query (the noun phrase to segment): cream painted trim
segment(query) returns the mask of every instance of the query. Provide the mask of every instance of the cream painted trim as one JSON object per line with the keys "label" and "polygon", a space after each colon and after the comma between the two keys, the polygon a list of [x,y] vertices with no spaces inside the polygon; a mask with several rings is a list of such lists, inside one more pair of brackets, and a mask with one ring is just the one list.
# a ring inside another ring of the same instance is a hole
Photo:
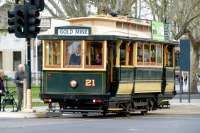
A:
{"label": "cream painted trim", "polygon": [[43,59],[42,63],[43,67],[42,65],[43,70],[45,67],[45,50],[46,44],[45,46],[45,41],[43,39],[42,44],[42,52],[43,50],[42,57],[43,55],[42,59]]}
{"label": "cream painted trim", "polygon": [[117,40],[116,45],[116,66],[119,67],[120,65],[120,47],[122,43],[122,40],[118,41],[120,40]]}
{"label": "cream painted trim", "polygon": [[80,68],[43,68],[43,70],[50,70],[63,71],[78,71],[76,70],[81,71],[107,71],[104,69],[94,69],[90,68],[92,69],[84,68],[86,69]]}
{"label": "cream painted trim", "polygon": [[134,60],[133,65],[136,66],[137,66],[137,50],[138,42],[135,43],[133,49],[134,47],[133,54],[133,59],[134,57],[133,62]]}
{"label": "cream painted trim", "polygon": [[135,84],[135,88],[134,92],[137,93],[144,93],[157,92],[161,92],[161,82],[155,83],[157,82],[148,82],[150,83],[144,82],[138,82],[140,83],[136,82]]}
{"label": "cream painted trim", "polygon": [[65,67],[64,66],[64,41],[62,40],[60,41],[61,45],[61,50],[60,48],[61,52],[60,50],[61,54],[61,68]]}
{"label": "cream painted trim", "polygon": [[103,58],[104,62],[104,68],[106,71],[107,58],[107,41],[105,41],[107,40],[103,41],[103,45],[104,55],[104,60]]}
{"label": "cream painted trim", "polygon": [[134,67],[139,67],[150,68],[148,67],[157,68],[162,68],[162,65],[137,65]]}
{"label": "cream painted trim", "polygon": [[69,21],[71,23],[75,22],[88,21],[97,21],[95,20],[102,21],[109,21],[120,22],[124,22],[132,24],[140,25],[145,26],[150,26],[151,24],[146,22],[142,22],[141,20],[141,22],[137,22],[137,20],[128,20],[127,17],[114,17],[103,15],[101,16],[96,16],[82,17],[67,19],[67,21]]}
{"label": "cream painted trim", "polygon": [[[81,68],[83,69],[85,66],[86,61],[85,58],[86,52],[85,54],[86,49],[85,51],[86,46],[85,48],[86,43],[84,39],[81,43],[82,43],[82,48],[81,46],[82,50],[81,48],[82,58],[82,64],[83,64]],[[84,56],[83,57],[83,55],[84,55]]]}
{"label": "cream painted trim", "polygon": [[175,86],[174,82],[167,82],[166,89],[165,87],[165,92],[173,92],[174,90],[174,84]]}

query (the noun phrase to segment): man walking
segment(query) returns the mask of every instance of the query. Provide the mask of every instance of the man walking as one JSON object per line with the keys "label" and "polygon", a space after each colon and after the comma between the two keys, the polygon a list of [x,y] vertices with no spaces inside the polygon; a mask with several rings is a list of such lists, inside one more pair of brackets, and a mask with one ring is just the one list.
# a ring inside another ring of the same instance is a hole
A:
{"label": "man walking", "polygon": [[22,102],[23,98],[23,86],[24,80],[26,77],[25,70],[24,69],[24,65],[23,64],[19,64],[18,66],[18,70],[15,75],[16,90],[17,94],[18,103],[17,107],[17,111],[21,111]]}

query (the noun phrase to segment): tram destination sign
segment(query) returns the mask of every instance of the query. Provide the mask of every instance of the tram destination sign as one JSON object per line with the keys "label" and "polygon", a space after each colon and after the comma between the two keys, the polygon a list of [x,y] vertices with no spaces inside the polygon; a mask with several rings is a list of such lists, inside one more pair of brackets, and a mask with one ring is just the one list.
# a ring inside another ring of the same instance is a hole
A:
{"label": "tram destination sign", "polygon": [[56,27],[55,30],[55,34],[57,34],[59,36],[87,36],[91,34],[91,29],[90,27],[86,27],[72,26],[66,26],[62,27]]}

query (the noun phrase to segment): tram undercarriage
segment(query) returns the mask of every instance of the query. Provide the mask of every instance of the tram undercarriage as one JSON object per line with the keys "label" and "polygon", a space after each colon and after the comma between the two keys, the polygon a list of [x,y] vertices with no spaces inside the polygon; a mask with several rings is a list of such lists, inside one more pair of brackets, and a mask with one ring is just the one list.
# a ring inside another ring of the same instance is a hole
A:
{"label": "tram undercarriage", "polygon": [[[158,109],[160,107],[159,104],[164,98],[155,93],[156,94],[146,94],[140,95],[142,94],[129,96],[128,95],[124,96],[111,97],[105,96],[96,96],[98,97],[92,96],[74,96],[66,97],[66,95],[64,99],[65,100],[61,99],[60,100],[55,98],[49,99],[46,98],[45,100],[49,105],[49,111],[52,112],[69,113],[80,113],[84,115],[85,116],[89,113],[96,113],[101,114],[104,116],[109,113],[113,113],[117,114],[128,115],[135,112],[139,112],[143,115],[150,111]],[[58,103],[59,107],[59,108],[56,109],[53,103]]]}

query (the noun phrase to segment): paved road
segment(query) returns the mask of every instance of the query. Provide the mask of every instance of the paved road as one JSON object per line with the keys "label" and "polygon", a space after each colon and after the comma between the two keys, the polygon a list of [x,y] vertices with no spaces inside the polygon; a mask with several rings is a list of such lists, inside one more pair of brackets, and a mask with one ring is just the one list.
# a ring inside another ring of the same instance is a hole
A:
{"label": "paved road", "polygon": [[114,117],[100,118],[96,117],[84,118],[71,117],[67,116],[63,118],[56,118],[34,119],[0,119],[0,133],[198,133],[200,130],[200,115],[163,115],[152,114],[145,116],[135,115],[128,117]]}

